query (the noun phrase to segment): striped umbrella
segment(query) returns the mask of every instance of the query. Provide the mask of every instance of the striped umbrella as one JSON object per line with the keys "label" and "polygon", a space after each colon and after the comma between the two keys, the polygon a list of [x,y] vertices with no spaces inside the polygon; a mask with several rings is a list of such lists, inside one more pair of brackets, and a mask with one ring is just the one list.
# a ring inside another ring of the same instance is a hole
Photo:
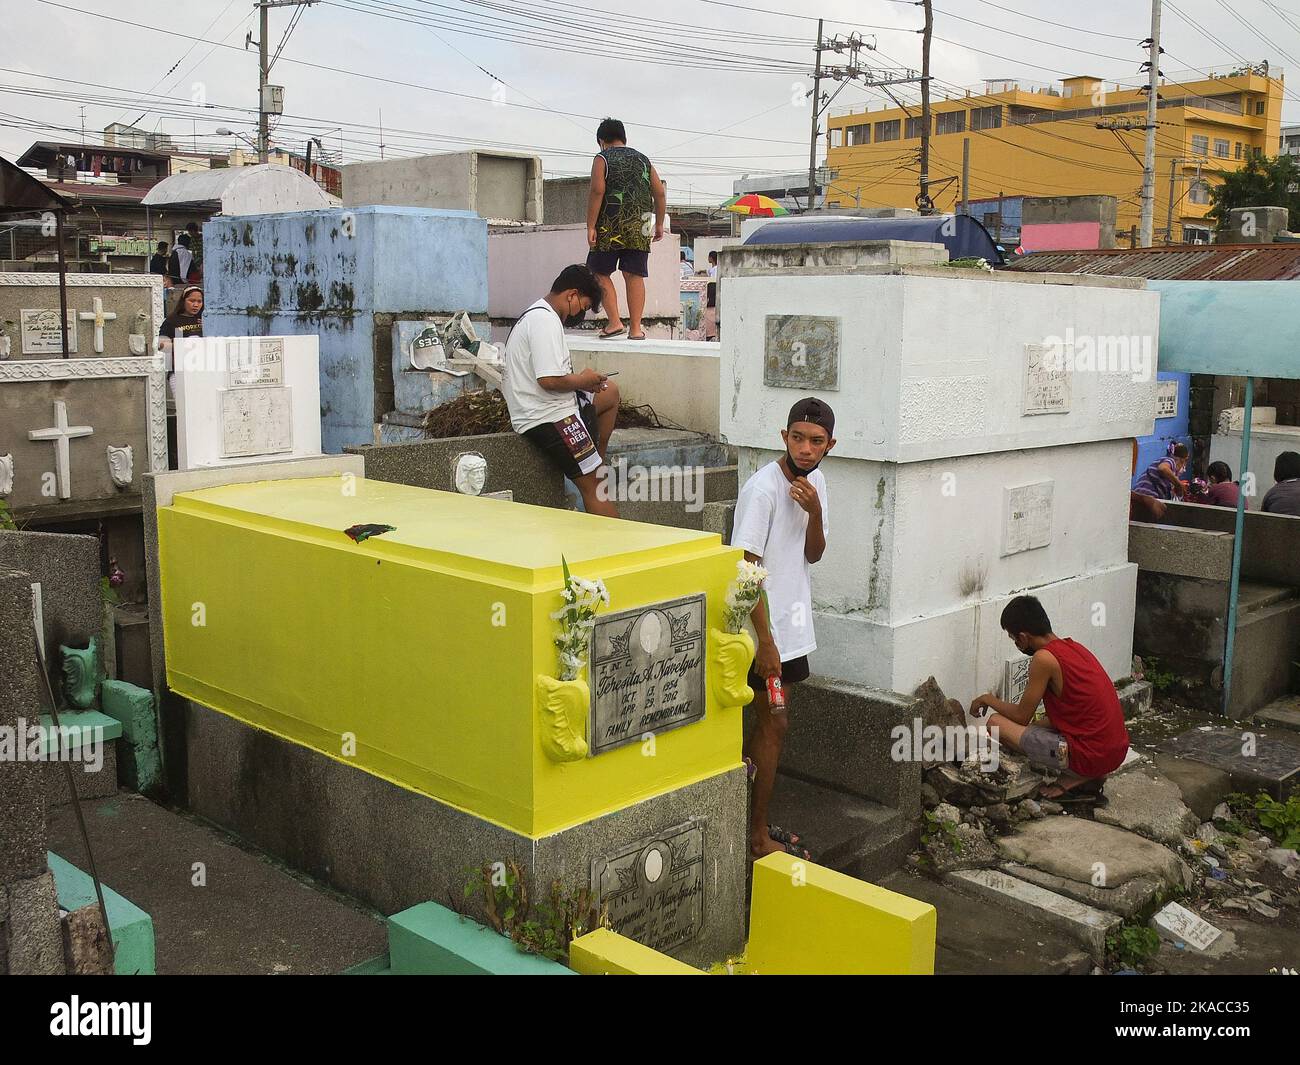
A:
{"label": "striped umbrella", "polygon": [[736,195],[721,206],[731,212],[752,217],[775,217],[788,215],[789,211],[772,198],[757,194]]}

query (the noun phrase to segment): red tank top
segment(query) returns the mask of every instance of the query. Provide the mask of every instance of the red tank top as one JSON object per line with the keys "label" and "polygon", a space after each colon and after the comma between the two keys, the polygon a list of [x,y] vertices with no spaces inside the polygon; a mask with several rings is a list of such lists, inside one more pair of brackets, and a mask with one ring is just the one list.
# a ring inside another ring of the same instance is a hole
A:
{"label": "red tank top", "polygon": [[1062,675],[1061,694],[1056,696],[1049,687],[1043,698],[1050,724],[1069,741],[1069,770],[1085,777],[1100,777],[1118,768],[1129,749],[1129,737],[1125,727],[1122,710],[1114,685],[1098,660],[1087,648],[1070,639],[1056,639],[1045,647],[1058,661]]}

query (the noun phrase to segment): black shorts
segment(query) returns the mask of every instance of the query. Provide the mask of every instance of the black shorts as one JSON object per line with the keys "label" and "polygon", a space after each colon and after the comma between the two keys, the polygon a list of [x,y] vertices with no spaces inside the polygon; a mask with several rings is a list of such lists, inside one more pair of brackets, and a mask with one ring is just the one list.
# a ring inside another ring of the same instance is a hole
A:
{"label": "black shorts", "polygon": [[588,255],[586,265],[595,273],[602,276],[610,276],[617,270],[624,274],[644,277],[648,277],[648,262],[649,252],[627,249],[617,249],[605,251],[599,251],[592,249]]}
{"label": "black shorts", "polygon": [[[808,659],[805,655],[782,663],[781,668],[781,679],[783,689],[808,679],[810,672]],[[748,685],[757,693],[766,690],[766,680],[759,676],[751,665],[747,680]]]}
{"label": "black shorts", "polygon": [[[526,430],[521,434],[541,450],[550,462],[559,469],[569,480],[574,481],[583,474],[580,467],[554,424],[549,422]],[[580,416],[593,442],[598,441],[597,418],[594,404],[580,397],[578,403]]]}

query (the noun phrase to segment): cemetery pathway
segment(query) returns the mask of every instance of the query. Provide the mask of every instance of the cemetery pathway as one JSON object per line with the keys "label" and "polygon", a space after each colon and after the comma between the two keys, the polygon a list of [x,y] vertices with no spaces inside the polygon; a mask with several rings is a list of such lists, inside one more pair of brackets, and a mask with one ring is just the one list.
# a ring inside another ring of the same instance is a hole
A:
{"label": "cemetery pathway", "polygon": [[[125,790],[114,796],[82,804],[98,870],[104,883],[149,913],[154,923],[157,974],[332,974],[384,953],[387,946],[384,919],[348,899],[282,867],[209,824],[158,805]],[[49,811],[50,849],[83,870],[88,867],[70,803]]]}

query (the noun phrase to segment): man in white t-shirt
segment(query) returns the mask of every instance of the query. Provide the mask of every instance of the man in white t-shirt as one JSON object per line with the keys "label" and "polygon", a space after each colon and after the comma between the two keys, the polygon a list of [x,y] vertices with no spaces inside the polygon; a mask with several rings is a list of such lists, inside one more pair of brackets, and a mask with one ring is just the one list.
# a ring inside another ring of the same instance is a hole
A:
{"label": "man in white t-shirt", "polygon": [[603,464],[619,408],[618,386],[592,368],[574,374],[563,328],[582,322],[588,310],[599,309],[601,298],[600,284],[588,266],[576,264],[563,269],[547,295],[526,309],[516,322],[505,344],[502,392],[508,407],[513,429],[536,445],[578,487],[587,513],[618,517],[616,505],[601,488],[600,468]]}
{"label": "man in white t-shirt", "polygon": [[788,721],[784,708],[774,709],[768,696],[772,678],[782,690],[809,677],[808,654],[816,648],[812,613],[810,567],[824,555],[829,528],[827,490],[824,476],[817,468],[834,444],[834,414],[828,404],[811,396],[794,403],[781,434],[786,454],[758,470],[741,488],[736,506],[731,545],[743,549],[747,560],[761,563],[768,573],[765,584],[766,600],[760,599],[751,614],[757,654],[747,682],[755,691],[756,724],[744,751],[755,772],[749,846],[754,857],[783,850],[805,859],[810,857],[798,836],[768,824],[767,813]]}

